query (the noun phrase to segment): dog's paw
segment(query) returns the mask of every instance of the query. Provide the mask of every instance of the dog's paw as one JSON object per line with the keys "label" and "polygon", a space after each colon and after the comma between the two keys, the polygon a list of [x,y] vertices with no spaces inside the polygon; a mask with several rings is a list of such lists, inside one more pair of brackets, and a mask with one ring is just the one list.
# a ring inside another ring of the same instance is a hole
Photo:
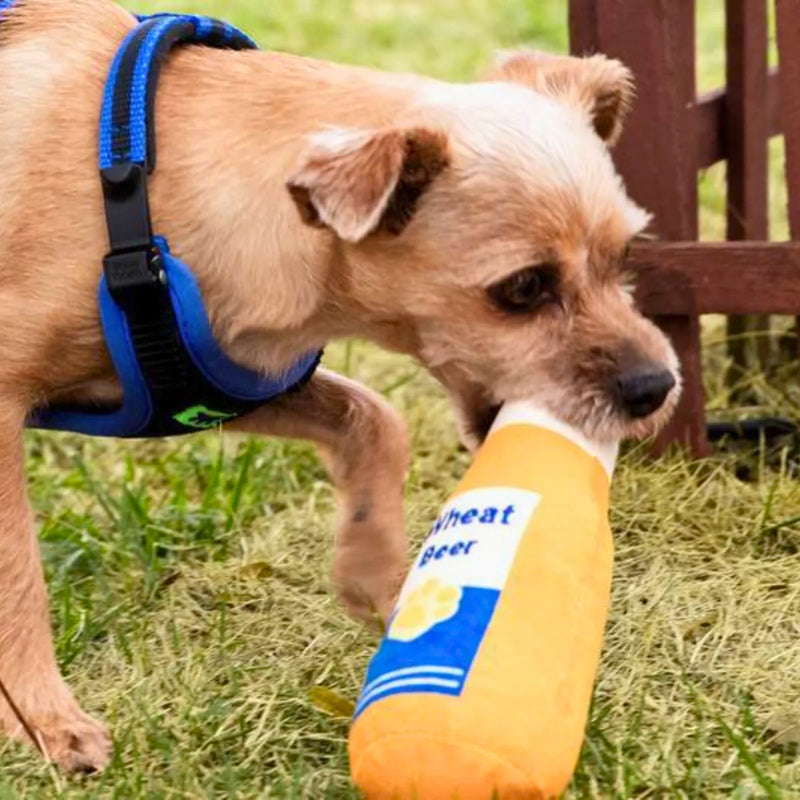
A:
{"label": "dog's paw", "polygon": [[404,550],[382,550],[374,549],[366,552],[357,550],[339,550],[334,558],[332,578],[337,595],[349,615],[376,629],[383,630],[393,610],[407,571],[406,555]]}
{"label": "dog's paw", "polygon": [[36,728],[49,758],[65,771],[83,773],[94,773],[103,769],[109,761],[112,753],[112,742],[106,728],[99,722],[78,709],[72,715],[51,719]]}
{"label": "dog's paw", "polygon": [[[83,712],[71,696],[64,709],[59,711],[52,709],[46,712],[36,711],[27,714],[21,709],[28,729],[32,732],[36,740],[34,744],[42,751],[44,756],[66,771],[76,773],[93,773],[102,770],[111,758],[112,742],[106,729],[100,722]],[[31,738],[16,716],[7,708],[2,720],[4,730],[13,738],[29,743]]]}

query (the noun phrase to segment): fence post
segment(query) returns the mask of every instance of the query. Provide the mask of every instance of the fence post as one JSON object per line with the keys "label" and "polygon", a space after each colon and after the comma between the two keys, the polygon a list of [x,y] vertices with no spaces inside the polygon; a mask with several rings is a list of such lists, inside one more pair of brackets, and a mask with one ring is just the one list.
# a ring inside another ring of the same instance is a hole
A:
{"label": "fence post", "polygon": [[[613,157],[632,197],[655,215],[655,229],[661,239],[677,241],[697,240],[697,147],[693,109],[695,102],[695,0],[569,0],[570,49],[577,55],[598,51],[621,60],[635,73],[639,97]],[[710,452],[706,435],[699,316],[656,316],[655,321],[671,339],[681,359],[685,389],[674,417],[657,444],[657,451],[674,440],[686,444],[697,457]]]}
{"label": "fence post", "polygon": [[[785,146],[785,174],[788,197],[788,214],[791,237],[794,241],[800,239],[800,27],[797,16],[797,0],[775,0],[776,27],[779,61],[779,76],[781,120]],[[800,317],[796,319],[797,343],[797,353],[800,358]]]}
{"label": "fence post", "polygon": [[[768,150],[769,124],[767,54],[768,35],[767,26],[767,0],[726,0],[726,117],[727,181],[727,240],[768,240]],[[760,334],[755,346],[756,364],[765,365],[769,355],[769,318],[766,314],[750,317],[730,317],[728,321],[729,350],[736,372],[746,369],[749,349],[743,335],[750,333]]]}

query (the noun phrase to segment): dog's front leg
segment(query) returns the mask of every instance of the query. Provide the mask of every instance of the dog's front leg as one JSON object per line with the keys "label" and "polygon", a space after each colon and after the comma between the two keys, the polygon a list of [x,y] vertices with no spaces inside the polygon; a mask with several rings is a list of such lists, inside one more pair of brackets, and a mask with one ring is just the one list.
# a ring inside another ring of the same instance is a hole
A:
{"label": "dog's front leg", "polygon": [[338,595],[352,615],[370,622],[387,618],[405,573],[407,552],[402,499],[403,486],[408,462],[408,447],[405,426],[397,412],[376,393],[353,381],[320,369],[303,389],[271,403],[227,427],[237,431],[311,440],[319,446],[340,498],[340,520],[336,538],[333,566],[333,582]]}
{"label": "dog's front leg", "polygon": [[31,736],[47,756],[69,771],[95,771],[104,766],[110,755],[110,740],[103,726],[81,710],[59,673],[51,637],[47,597],[37,542],[27,497],[24,469],[23,432],[25,411],[11,403],[0,400],[0,678],[3,690],[0,694],[0,725],[6,733],[21,740],[30,740]]}

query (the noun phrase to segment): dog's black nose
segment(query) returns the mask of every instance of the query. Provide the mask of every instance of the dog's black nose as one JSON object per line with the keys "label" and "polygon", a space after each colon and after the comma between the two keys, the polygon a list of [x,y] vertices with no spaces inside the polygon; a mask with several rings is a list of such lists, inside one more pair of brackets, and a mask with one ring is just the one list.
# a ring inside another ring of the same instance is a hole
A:
{"label": "dog's black nose", "polygon": [[663,404],[669,392],[675,385],[676,381],[672,372],[655,364],[649,364],[630,371],[620,376],[617,381],[617,386],[622,404],[629,415],[636,419],[648,416],[660,408]]}

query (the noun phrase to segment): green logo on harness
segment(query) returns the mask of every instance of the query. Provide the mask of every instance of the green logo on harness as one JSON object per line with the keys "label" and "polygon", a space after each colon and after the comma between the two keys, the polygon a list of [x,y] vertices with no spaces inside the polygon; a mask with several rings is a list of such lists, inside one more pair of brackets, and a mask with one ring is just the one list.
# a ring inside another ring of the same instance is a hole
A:
{"label": "green logo on harness", "polygon": [[214,411],[202,405],[195,405],[173,416],[173,419],[186,427],[201,429],[209,429],[217,426],[226,420],[234,418],[236,414]]}

